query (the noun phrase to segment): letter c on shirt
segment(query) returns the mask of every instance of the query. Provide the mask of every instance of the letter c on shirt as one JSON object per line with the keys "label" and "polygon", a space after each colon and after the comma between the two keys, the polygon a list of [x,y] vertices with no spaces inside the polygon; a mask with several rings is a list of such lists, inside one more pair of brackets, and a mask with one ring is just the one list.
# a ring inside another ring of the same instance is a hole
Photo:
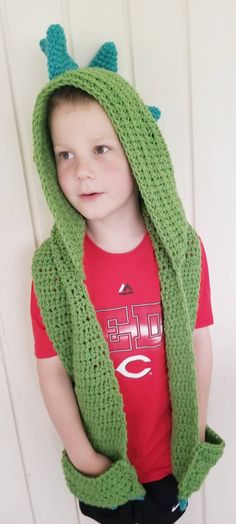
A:
{"label": "letter c on shirt", "polygon": [[130,357],[129,357],[124,360],[124,361],[120,363],[116,370],[117,371],[126,377],[131,378],[140,378],[144,376],[151,371],[151,367],[147,367],[142,370],[143,371],[133,373],[128,371],[127,369],[127,365],[131,362],[132,362],[140,360],[144,362],[151,362],[151,360],[147,357],[143,355],[138,355]]}

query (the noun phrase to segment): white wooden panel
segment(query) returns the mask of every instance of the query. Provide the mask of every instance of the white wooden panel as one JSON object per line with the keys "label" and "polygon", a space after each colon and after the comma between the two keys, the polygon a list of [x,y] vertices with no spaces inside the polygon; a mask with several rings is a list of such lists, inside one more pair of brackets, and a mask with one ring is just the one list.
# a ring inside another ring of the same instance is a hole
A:
{"label": "white wooden panel", "polygon": [[132,70],[130,46],[130,36],[129,32],[127,0],[99,0],[99,2],[92,0],[86,0],[86,7],[81,11],[77,0],[70,0],[68,3],[68,18],[71,29],[73,55],[80,66],[83,67],[87,65],[102,44],[107,41],[112,41],[116,44],[118,52],[118,72],[131,83],[132,75]]}
{"label": "white wooden panel", "polygon": [[219,0],[190,0],[191,49],[192,85],[193,92],[194,154],[196,225],[204,240],[207,251],[211,278],[213,307],[215,322],[212,332],[214,355],[214,369],[209,412],[209,420],[225,438],[227,445],[224,457],[206,480],[206,523],[235,522],[236,518],[235,493],[234,494],[236,457],[235,438],[236,416],[235,406],[236,392],[235,382],[236,370],[235,302],[236,290],[235,268],[236,264],[236,235],[235,231],[236,217],[236,188],[235,175],[236,169],[235,150],[236,108],[236,63],[235,59],[236,39],[235,27],[236,13],[236,5],[234,0],[223,2]]}
{"label": "white wooden panel", "polygon": [[[0,123],[2,140],[0,142],[2,164],[1,179],[1,238],[4,248],[1,258],[0,281],[2,317],[5,340],[3,348],[11,395],[13,401],[20,448],[32,503],[35,524],[47,524],[51,522],[63,524],[68,520],[73,524],[78,522],[74,499],[65,487],[60,461],[61,445],[49,420],[43,405],[36,374],[33,352],[33,339],[31,328],[29,311],[31,276],[31,261],[35,246],[28,197],[28,189],[24,173],[20,148],[27,150],[24,133],[20,128],[21,122],[26,116],[30,117],[31,109],[27,103],[27,95],[22,91],[20,61],[24,62],[26,68],[27,56],[21,48],[21,26],[27,27],[26,20],[29,13],[27,9],[30,4],[22,2],[18,18],[15,18],[16,13],[4,13],[4,35],[7,42],[9,71],[11,75],[9,84],[5,60],[1,56],[1,69],[2,75],[1,94],[4,99]],[[14,509],[11,490],[4,502]],[[30,94],[31,83],[25,81],[24,90]],[[6,524],[18,523],[18,516],[15,508],[15,519]],[[35,41],[33,24],[29,42]],[[21,113],[22,109],[19,94],[21,92],[25,113]],[[17,93],[17,97],[11,98],[11,83],[13,94]],[[13,6],[9,1],[8,8]],[[27,502],[22,500],[23,507]],[[21,134],[16,134],[19,128]],[[10,467],[14,467],[13,461]],[[18,488],[20,494],[20,484]]]}
{"label": "white wooden panel", "polygon": [[3,524],[10,524],[15,522],[17,517],[17,524],[33,524],[33,520],[25,475],[21,457],[13,415],[11,401],[8,388],[7,379],[5,372],[2,352],[3,340],[3,335],[2,324],[0,324],[0,491],[1,495],[0,508],[0,522]]}
{"label": "white wooden panel", "polygon": [[172,158],[178,190],[183,201],[188,220],[193,224],[192,191],[192,174],[191,115],[189,81],[188,46],[188,37],[186,23],[185,0],[174,1],[170,0],[130,0],[130,11],[132,35],[132,48],[134,60],[134,73],[136,88],[143,98],[146,104],[158,106],[162,112],[158,125],[162,131]]}
{"label": "white wooden panel", "polygon": [[48,26],[52,23],[63,23],[61,4],[60,0],[40,0],[39,2],[26,0],[19,2],[9,0],[5,2],[1,2],[4,22],[6,42],[14,101],[21,146],[22,158],[24,165],[27,188],[30,193],[30,204],[35,236],[38,244],[48,235],[52,224],[51,215],[42,192],[39,179],[35,172],[32,149],[32,113],[37,94],[48,80],[46,62],[46,58],[39,46],[39,42],[45,35]]}

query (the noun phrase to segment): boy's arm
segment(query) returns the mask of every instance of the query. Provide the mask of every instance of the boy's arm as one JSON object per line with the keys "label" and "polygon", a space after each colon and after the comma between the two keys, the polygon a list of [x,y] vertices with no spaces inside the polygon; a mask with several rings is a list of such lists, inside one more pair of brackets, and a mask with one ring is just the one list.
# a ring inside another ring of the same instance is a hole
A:
{"label": "boy's arm", "polygon": [[203,328],[195,329],[193,333],[193,350],[195,355],[195,359],[197,382],[198,401],[199,415],[199,436],[201,441],[205,441],[205,429],[207,421],[207,414],[208,402],[210,387],[212,372],[212,350],[210,334],[208,326]]}
{"label": "boy's arm", "polygon": [[76,399],[71,381],[65,369],[57,356],[51,358],[37,359],[37,368],[40,387],[48,413],[53,423],[63,442],[64,446],[71,461],[75,467],[85,474],[95,476],[100,474],[110,467],[111,461],[106,457],[94,450],[89,441],[84,430],[81,419]]}

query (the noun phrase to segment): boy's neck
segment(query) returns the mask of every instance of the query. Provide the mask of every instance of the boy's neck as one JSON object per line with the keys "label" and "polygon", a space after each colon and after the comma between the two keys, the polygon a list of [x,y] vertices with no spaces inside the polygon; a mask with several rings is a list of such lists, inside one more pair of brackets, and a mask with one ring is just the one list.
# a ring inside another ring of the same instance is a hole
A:
{"label": "boy's neck", "polygon": [[141,212],[138,213],[127,220],[127,217],[122,220],[117,221],[114,216],[114,220],[110,219],[109,223],[101,221],[86,221],[86,232],[87,234],[95,244],[105,251],[113,253],[124,253],[135,249],[142,240],[146,231],[145,224]]}

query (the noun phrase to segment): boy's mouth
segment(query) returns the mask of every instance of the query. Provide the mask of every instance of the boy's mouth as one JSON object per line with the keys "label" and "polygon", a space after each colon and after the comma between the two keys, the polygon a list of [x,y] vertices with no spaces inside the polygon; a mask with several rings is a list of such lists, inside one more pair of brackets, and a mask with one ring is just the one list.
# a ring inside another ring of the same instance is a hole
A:
{"label": "boy's mouth", "polygon": [[78,196],[81,198],[84,199],[92,199],[97,197],[103,193],[90,192],[92,193],[84,193]]}

